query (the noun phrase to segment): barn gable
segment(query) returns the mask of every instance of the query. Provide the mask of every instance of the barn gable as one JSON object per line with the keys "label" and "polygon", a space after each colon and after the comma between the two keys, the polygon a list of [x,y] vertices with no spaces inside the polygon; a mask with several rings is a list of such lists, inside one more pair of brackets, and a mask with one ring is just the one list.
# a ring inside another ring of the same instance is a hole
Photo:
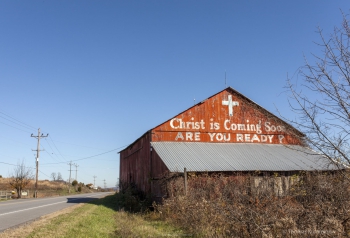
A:
{"label": "barn gable", "polygon": [[153,129],[152,141],[196,142],[227,143],[253,143],[276,144],[291,144],[302,145],[301,138],[303,134],[279,118],[233,89],[229,87],[188,109]]}

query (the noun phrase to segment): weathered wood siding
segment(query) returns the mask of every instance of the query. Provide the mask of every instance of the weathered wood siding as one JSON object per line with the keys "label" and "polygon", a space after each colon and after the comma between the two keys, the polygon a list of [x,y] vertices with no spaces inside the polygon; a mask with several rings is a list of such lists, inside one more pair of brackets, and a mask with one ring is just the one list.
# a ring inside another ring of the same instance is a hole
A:
{"label": "weathered wood siding", "polygon": [[181,113],[153,129],[152,141],[176,141],[199,142],[236,143],[257,143],[280,144],[302,144],[298,137],[299,133],[289,125],[239,93],[229,89],[226,89]]}
{"label": "weathered wood siding", "polygon": [[147,194],[154,194],[154,196],[160,196],[158,186],[154,186],[152,181],[161,178],[168,170],[164,163],[156,153],[155,151],[151,150],[150,143],[150,137],[151,131],[146,133],[132,144],[122,151],[120,153],[120,186],[127,186],[133,183],[140,190]]}

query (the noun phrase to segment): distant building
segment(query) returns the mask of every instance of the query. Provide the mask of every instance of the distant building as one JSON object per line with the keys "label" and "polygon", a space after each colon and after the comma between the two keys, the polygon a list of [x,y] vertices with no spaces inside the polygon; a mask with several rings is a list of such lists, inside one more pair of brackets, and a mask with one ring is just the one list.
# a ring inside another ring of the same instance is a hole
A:
{"label": "distant building", "polygon": [[152,196],[155,201],[166,195],[157,181],[162,178],[172,173],[180,173],[185,170],[195,172],[220,172],[229,173],[259,171],[268,173],[276,172],[288,175],[301,171],[328,170],[338,169],[333,166],[323,157],[306,148],[303,141],[303,134],[284,121],[229,86],[222,91],[191,107],[152,129],[148,131],[130,145],[120,152],[120,182],[121,188],[132,184],[142,191]]}

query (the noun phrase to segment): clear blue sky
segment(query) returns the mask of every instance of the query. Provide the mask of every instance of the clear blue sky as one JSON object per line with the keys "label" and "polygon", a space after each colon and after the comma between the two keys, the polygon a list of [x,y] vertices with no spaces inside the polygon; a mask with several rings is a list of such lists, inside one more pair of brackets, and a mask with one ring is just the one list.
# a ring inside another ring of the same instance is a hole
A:
{"label": "clear blue sky", "polygon": [[332,32],[333,27],[341,25],[341,10],[348,14],[350,5],[348,1],[276,1],[78,1],[19,1],[1,0],[0,6],[0,175],[7,177],[14,169],[12,165],[23,159],[28,166],[34,167],[36,140],[30,137],[31,133],[37,134],[39,126],[44,133],[49,133],[49,137],[41,140],[42,147],[39,179],[48,179],[52,172],[61,172],[65,180],[69,178],[69,161],[78,164],[78,180],[87,183],[93,183],[93,175],[97,176],[96,185],[103,186],[104,178],[108,186],[115,186],[119,176],[119,151],[150,129],[193,105],[194,99],[198,102],[224,89],[226,70],[227,86],[231,86],[270,111],[277,114],[277,107],[286,118],[295,117],[290,112],[284,89],[287,74],[293,75],[298,68],[304,64],[304,55],[312,62],[311,53],[320,54],[320,49],[313,43],[320,40],[315,31],[319,25],[326,36]]}

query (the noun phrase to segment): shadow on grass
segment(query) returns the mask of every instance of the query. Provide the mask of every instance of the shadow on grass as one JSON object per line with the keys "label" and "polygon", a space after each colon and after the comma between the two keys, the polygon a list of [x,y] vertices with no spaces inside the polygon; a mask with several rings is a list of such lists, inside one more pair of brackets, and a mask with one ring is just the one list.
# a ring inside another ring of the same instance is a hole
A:
{"label": "shadow on grass", "polygon": [[96,205],[101,205],[114,210],[115,211],[119,211],[121,209],[118,205],[118,201],[116,195],[117,194],[111,194],[113,195],[108,195],[102,198],[93,198],[88,201],[85,202],[88,203]]}
{"label": "shadow on grass", "polygon": [[[96,205],[101,205],[113,210],[116,211],[124,210],[125,212],[134,213],[141,213],[147,210],[151,204],[150,202],[146,200],[147,199],[142,200],[136,196],[128,195],[130,194],[120,193],[113,193],[115,194],[108,195],[102,198],[98,199],[93,199],[87,202],[88,203]],[[78,200],[75,202],[79,202],[79,200]]]}
{"label": "shadow on grass", "polygon": [[152,204],[146,199],[142,199],[137,196],[131,194],[125,193],[115,193],[113,194],[106,194],[106,196],[101,198],[85,197],[75,197],[67,198],[67,203],[86,203],[96,205],[100,205],[115,211],[120,211],[122,210],[129,213],[142,213],[148,210]]}
{"label": "shadow on grass", "polygon": [[93,201],[94,200],[98,200],[98,198],[94,198],[90,197],[86,198],[86,197],[79,198],[75,197],[76,198],[67,198],[67,203],[89,203]]}

